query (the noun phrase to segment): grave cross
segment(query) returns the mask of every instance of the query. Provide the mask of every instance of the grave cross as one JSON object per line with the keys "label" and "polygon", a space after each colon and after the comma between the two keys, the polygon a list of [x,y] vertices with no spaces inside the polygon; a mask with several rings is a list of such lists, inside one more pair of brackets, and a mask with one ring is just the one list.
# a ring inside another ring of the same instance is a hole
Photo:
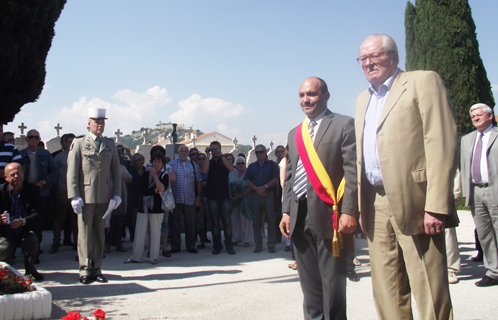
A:
{"label": "grave cross", "polygon": [[232,140],[234,144],[234,148],[238,147],[237,146],[238,141],[236,137],[235,136],[233,140],[232,138]]}
{"label": "grave cross", "polygon": [[270,151],[274,150],[273,149],[273,146],[274,144],[272,140],[271,140],[269,144],[270,144]]}
{"label": "grave cross", "polygon": [[123,134],[120,130],[119,128],[114,134],[115,134],[116,138],[116,142],[118,142],[120,138]]}
{"label": "grave cross", "polygon": [[21,135],[22,135],[24,134],[24,130],[27,129],[27,126],[24,125],[24,122],[22,122],[20,126],[17,127],[21,130]]}
{"label": "grave cross", "polygon": [[61,125],[58,123],[56,127],[53,128],[56,129],[57,133],[57,138],[60,134],[60,130],[63,128],[59,126]]}
{"label": "grave cross", "polygon": [[252,139],[253,143],[253,148],[255,148],[257,139],[255,135],[253,135],[251,139]]}

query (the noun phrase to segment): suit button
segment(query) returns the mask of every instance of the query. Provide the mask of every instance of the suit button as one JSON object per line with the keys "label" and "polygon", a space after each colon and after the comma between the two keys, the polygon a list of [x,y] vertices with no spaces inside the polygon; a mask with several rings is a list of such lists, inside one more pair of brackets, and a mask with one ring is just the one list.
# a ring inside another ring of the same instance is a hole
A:
{"label": "suit button", "polygon": [[99,161],[98,163],[100,164],[102,162]]}

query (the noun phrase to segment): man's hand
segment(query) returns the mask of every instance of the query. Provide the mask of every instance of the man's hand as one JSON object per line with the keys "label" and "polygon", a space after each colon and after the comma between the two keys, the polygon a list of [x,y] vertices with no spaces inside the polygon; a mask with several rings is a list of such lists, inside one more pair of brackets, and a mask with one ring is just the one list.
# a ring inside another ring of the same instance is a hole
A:
{"label": "man's hand", "polygon": [[280,230],[283,236],[287,239],[289,239],[290,227],[290,216],[286,214],[283,214],[279,225]]}
{"label": "man's hand", "polygon": [[6,224],[7,222],[7,211],[3,211],[5,212],[1,214],[0,217],[0,224]]}
{"label": "man's hand", "polygon": [[201,203],[201,195],[197,195],[196,198],[195,203],[195,207],[200,207]]}
{"label": "man's hand", "polygon": [[356,218],[350,215],[346,214],[342,214],[340,217],[339,222],[339,228],[338,230],[340,233],[351,234],[356,230],[357,223],[356,222]]}
{"label": "man's hand", "polygon": [[116,205],[115,205],[114,209],[117,209],[121,203],[122,201],[121,197],[117,196],[114,196],[113,199],[114,200],[116,201]]}
{"label": "man's hand", "polygon": [[21,219],[15,219],[11,221],[10,226],[11,229],[16,229],[22,226],[23,223]]}
{"label": "man's hand", "polygon": [[45,181],[43,180],[41,180],[36,183],[34,184],[40,188],[42,188],[42,187],[45,183]]}
{"label": "man's hand", "polygon": [[79,214],[81,214],[82,213],[83,201],[81,197],[74,197],[71,201],[71,205],[73,209],[74,213]]}
{"label": "man's hand", "polygon": [[257,194],[261,196],[262,197],[266,197],[267,195],[266,187],[264,186],[259,186],[261,187],[257,187],[256,190]]}
{"label": "man's hand", "polygon": [[444,233],[446,215],[438,214],[429,212],[425,212],[424,219],[424,221],[425,233],[429,235],[437,235],[443,233]]}

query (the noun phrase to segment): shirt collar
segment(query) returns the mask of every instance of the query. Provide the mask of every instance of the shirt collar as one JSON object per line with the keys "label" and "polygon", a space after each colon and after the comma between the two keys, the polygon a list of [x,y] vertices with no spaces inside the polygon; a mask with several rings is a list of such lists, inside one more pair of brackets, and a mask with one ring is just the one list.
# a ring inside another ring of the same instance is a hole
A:
{"label": "shirt collar", "polygon": [[385,93],[390,90],[394,80],[398,74],[400,69],[398,68],[396,68],[395,72],[387,79],[386,80],[383,84],[379,86],[379,90],[376,91],[373,86],[371,83],[369,89],[370,93],[371,94],[381,94]]}
{"label": "shirt collar", "polygon": [[316,117],[313,119],[309,119],[311,118],[307,117],[308,123],[309,126],[310,121],[314,120],[317,124],[321,121],[325,114],[328,110],[328,108],[325,109],[325,110]]}
{"label": "shirt collar", "polygon": [[[96,135],[90,132],[89,133],[89,134],[92,138],[94,142],[97,137]],[[102,142],[102,135],[100,138]]]}
{"label": "shirt collar", "polygon": [[493,126],[492,122],[489,127],[483,131],[482,132],[478,130],[476,130],[480,132],[484,135],[485,135],[491,131],[493,127]]}

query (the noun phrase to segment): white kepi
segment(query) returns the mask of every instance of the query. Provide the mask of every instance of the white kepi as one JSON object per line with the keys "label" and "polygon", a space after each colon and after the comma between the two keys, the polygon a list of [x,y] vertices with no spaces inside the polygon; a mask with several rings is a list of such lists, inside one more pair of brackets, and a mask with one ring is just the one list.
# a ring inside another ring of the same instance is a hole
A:
{"label": "white kepi", "polygon": [[107,119],[106,116],[106,109],[102,108],[90,108],[89,111],[89,118],[92,119]]}

